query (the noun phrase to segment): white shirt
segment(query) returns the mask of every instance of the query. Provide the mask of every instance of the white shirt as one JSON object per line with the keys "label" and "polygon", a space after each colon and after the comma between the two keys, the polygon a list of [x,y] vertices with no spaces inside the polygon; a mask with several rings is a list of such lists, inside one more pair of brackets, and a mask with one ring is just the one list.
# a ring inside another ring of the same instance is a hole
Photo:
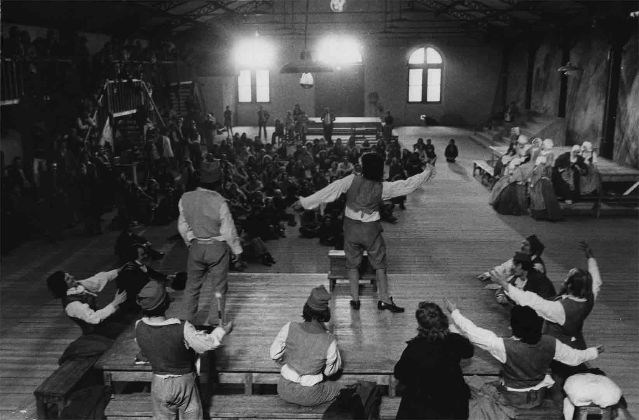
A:
{"label": "white shirt", "polygon": [[[503,338],[498,337],[495,333],[489,330],[478,327],[471,321],[463,316],[458,309],[451,314],[451,318],[458,329],[464,335],[475,345],[487,351],[496,359],[502,363],[506,363],[507,357],[505,346]],[[598,357],[598,352],[596,348],[592,347],[585,350],[580,350],[574,349],[555,339],[556,343],[554,359],[567,365],[576,366],[580,364],[594,359]],[[518,389],[507,387],[508,390],[518,392],[524,392],[552,386],[554,382],[548,374],[539,384],[532,387],[522,389]]]}
{"label": "white shirt", "polygon": [[[384,200],[408,194],[410,193],[432,178],[436,174],[435,167],[428,165],[424,171],[405,180],[401,180],[390,182],[382,182],[382,194],[381,199]],[[341,179],[335,181],[324,188],[307,197],[300,198],[300,204],[306,209],[312,209],[317,208],[320,204],[335,201],[342,194],[348,191],[351,185],[355,175],[351,174]],[[371,222],[379,220],[380,216],[378,211],[369,214],[362,212],[357,212],[346,206],[345,211],[345,216],[353,220],[365,222]]]}
{"label": "white shirt", "polygon": [[[68,316],[79,319],[94,325],[98,324],[117,311],[117,307],[110,303],[101,309],[94,311],[88,304],[76,301],[70,303],[65,307],[65,311]],[[99,292],[103,290],[107,283],[115,279],[119,274],[117,269],[106,272],[101,272],[87,279],[78,281],[79,285],[68,289],[67,296],[86,293],[96,296]]]}
{"label": "white shirt", "polygon": [[564,419],[571,420],[574,414],[574,406],[586,406],[592,404],[602,407],[608,407],[618,403],[622,396],[622,392],[618,385],[606,376],[586,373],[571,375],[564,384],[564,390],[567,396],[564,400]]}
{"label": "white shirt", "polygon": [[[565,310],[560,300],[548,300],[544,299],[532,292],[523,291],[509,285],[505,291],[512,300],[517,304],[521,306],[528,306],[534,310],[538,315],[546,320],[560,325],[564,325],[566,318]],[[592,278],[592,288],[593,296],[596,298],[601,288],[602,282],[597,263],[594,258],[588,258],[588,270]],[[576,297],[571,295],[562,295],[561,300],[566,299],[570,299],[584,303],[585,299]]]}
{"label": "white shirt", "polygon": [[[240,255],[243,251],[230,210],[225,200],[220,207],[220,215],[221,223],[219,236],[208,238],[196,238],[192,230],[183,215],[182,199],[181,198],[178,204],[180,214],[178,220],[178,230],[187,247],[194,238],[203,241],[214,240],[227,243],[231,248],[235,255]],[[198,187],[198,190],[205,190],[199,187]]]}
{"label": "white shirt", "polygon": [[[185,348],[192,348],[196,353],[201,354],[207,351],[213,350],[220,346],[223,338],[226,334],[226,331],[220,327],[215,328],[211,333],[196,330],[194,326],[189,322],[185,320],[183,332]],[[136,327],[139,322],[143,322],[148,325],[153,326],[161,326],[179,324],[180,320],[176,318],[167,319],[143,317],[136,322]],[[165,374],[167,375],[155,375],[162,378],[181,376],[179,375]]]}
{"label": "white shirt", "polygon": [[[300,375],[291,367],[286,364],[281,367],[281,375],[286,379],[292,382],[298,383],[303,386],[313,386],[323,381],[323,374],[309,375]],[[331,376],[338,372],[341,367],[341,357],[337,347],[337,343],[334,339],[330,344],[327,350],[326,361],[326,365],[323,373],[327,376]],[[286,341],[289,331],[290,321],[281,328],[270,348],[270,357],[274,360],[280,359],[284,354],[286,347]]]}

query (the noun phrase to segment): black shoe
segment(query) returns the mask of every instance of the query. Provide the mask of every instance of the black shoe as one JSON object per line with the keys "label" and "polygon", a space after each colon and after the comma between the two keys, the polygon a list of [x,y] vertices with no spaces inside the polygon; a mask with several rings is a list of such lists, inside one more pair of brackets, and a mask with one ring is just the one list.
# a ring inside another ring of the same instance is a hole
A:
{"label": "black shoe", "polygon": [[361,305],[361,304],[360,300],[350,300],[350,304],[351,308],[355,310],[359,310]]}
{"label": "black shoe", "polygon": [[387,303],[382,301],[378,301],[378,309],[381,310],[388,310],[392,312],[393,313],[402,313],[406,310],[403,308],[398,306],[394,303],[392,298],[389,298],[389,299],[391,303]]}

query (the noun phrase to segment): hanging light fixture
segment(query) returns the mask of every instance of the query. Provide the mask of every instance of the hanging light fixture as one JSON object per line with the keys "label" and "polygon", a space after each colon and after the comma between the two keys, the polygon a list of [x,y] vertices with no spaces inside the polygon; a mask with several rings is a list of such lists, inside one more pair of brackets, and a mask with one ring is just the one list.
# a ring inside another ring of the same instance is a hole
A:
{"label": "hanging light fixture", "polygon": [[314,79],[312,73],[308,72],[302,74],[299,82],[302,88],[307,89],[311,89],[314,85]]}
{"label": "hanging light fixture", "polygon": [[347,0],[331,0],[330,3],[330,7],[333,12],[337,12],[338,13],[343,11],[344,5],[346,1]]}
{"label": "hanging light fixture", "polygon": [[334,70],[332,66],[322,63],[314,61],[310,52],[307,48],[307,39],[309,10],[309,1],[307,0],[306,3],[306,17],[304,35],[304,49],[300,55],[300,60],[291,62],[286,64],[281,68],[280,73],[302,73],[300,80],[300,85],[307,90],[314,86],[314,79],[312,73],[323,72],[331,72]]}

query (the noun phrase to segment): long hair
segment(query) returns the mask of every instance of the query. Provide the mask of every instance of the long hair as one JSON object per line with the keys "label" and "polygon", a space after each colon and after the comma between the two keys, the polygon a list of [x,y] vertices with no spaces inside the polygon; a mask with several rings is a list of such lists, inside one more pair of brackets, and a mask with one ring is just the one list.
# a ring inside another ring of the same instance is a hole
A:
{"label": "long hair", "polygon": [[430,342],[442,340],[447,336],[448,332],[449,323],[448,319],[441,309],[437,304],[430,302],[420,302],[415,314],[418,325],[418,336],[426,338]]}
{"label": "long hair", "polygon": [[592,277],[588,271],[577,268],[570,269],[570,271],[562,289],[559,294],[570,294],[576,297],[591,300],[593,299],[592,284]]}

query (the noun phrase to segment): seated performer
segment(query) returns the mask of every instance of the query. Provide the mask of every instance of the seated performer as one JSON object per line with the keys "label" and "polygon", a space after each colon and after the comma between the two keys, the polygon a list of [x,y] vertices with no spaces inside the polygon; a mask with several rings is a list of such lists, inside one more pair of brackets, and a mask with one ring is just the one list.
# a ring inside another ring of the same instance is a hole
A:
{"label": "seated performer", "polygon": [[463,316],[453,303],[445,299],[446,307],[455,325],[463,335],[469,338],[472,343],[487,351],[502,364],[501,382],[497,387],[504,404],[520,408],[533,408],[542,404],[546,388],[550,387],[555,383],[547,373],[552,361],[556,360],[574,366],[595,359],[603,350],[602,346],[579,350],[569,347],[553,337],[542,333],[543,320],[529,307],[514,306],[511,311],[511,320],[512,338],[500,338],[492,331],[478,327],[471,321]]}
{"label": "seated performer", "polygon": [[[529,255],[522,253],[516,253],[513,259],[513,267],[511,272],[511,276],[509,280],[509,284],[521,290],[532,292],[547,299],[553,298],[557,293],[551,281],[542,273],[534,269]],[[497,301],[502,304],[510,303],[506,295],[504,289],[499,289],[496,293]],[[491,273],[491,278],[496,276]]]}
{"label": "seated performer", "polygon": [[409,342],[393,371],[403,388],[402,397],[396,419],[467,419],[469,414],[468,401],[470,397],[470,391],[464,380],[460,365],[460,360],[472,357],[474,352],[473,346],[465,337],[449,331],[449,321],[439,306],[430,302],[420,302],[415,314],[418,324],[418,335]]}
{"label": "seated performer", "polygon": [[83,280],[76,280],[75,277],[64,271],[57,271],[48,277],[47,285],[53,296],[62,300],[62,305],[66,314],[81,328],[83,335],[96,334],[115,339],[126,325],[113,320],[105,321],[115,313],[121,304],[127,300],[127,291],[117,291],[112,302],[98,310],[96,304],[97,294],[103,290],[107,283],[115,279],[123,268],[119,268],[106,272],[102,272]]}
{"label": "seated performer", "polygon": [[586,344],[582,333],[583,324],[593,307],[602,284],[597,263],[591,250],[586,242],[581,242],[580,246],[583,250],[587,259],[588,271],[577,268],[571,269],[558,296],[551,300],[545,299],[534,293],[521,290],[508,283],[506,277],[491,273],[492,279],[503,287],[509,297],[518,305],[531,307],[540,316],[545,319],[544,332],[556,338],[565,344],[578,349],[586,349]]}
{"label": "seated performer", "polygon": [[[545,265],[541,257],[545,247],[541,242],[536,235],[533,234],[525,238],[521,243],[520,249],[517,252],[523,253],[529,255],[534,269],[542,273],[546,273]],[[511,258],[500,265],[493,268],[492,270],[503,276],[510,276],[513,265],[513,259]],[[478,276],[479,280],[485,281],[490,279],[490,272],[488,271]]]}
{"label": "seated performer", "polygon": [[336,340],[334,336],[326,330],[324,323],[329,321],[331,316],[328,304],[331,296],[322,285],[313,289],[303,308],[302,316],[305,322],[298,323],[290,322],[284,325],[277,335],[270,348],[270,357],[281,364],[281,376],[277,385],[278,394],[286,401],[305,406],[314,406],[335,399],[339,393],[341,386],[337,382],[324,380],[324,376],[328,377],[337,373],[341,367],[341,359]]}
{"label": "seated performer", "polygon": [[563,153],[556,158],[552,175],[552,181],[555,192],[558,198],[564,199],[567,204],[572,204],[573,201],[577,199],[580,194],[579,188],[580,186],[580,173],[587,170],[583,157],[580,154],[581,149],[579,145],[574,145],[569,152]]}
{"label": "seated performer", "polygon": [[592,142],[584,141],[581,146],[580,154],[584,161],[585,168],[582,168],[580,175],[580,179],[579,183],[580,189],[580,194],[584,195],[597,193],[601,187],[601,177],[597,165],[597,156],[593,149]]}
{"label": "seated performer", "polygon": [[359,292],[359,269],[364,249],[368,254],[368,261],[375,270],[379,294],[378,309],[394,312],[403,312],[404,308],[397,306],[388,293],[388,283],[386,273],[386,249],[380,221],[380,206],[383,201],[410,193],[434,176],[435,170],[433,166],[427,165],[424,171],[407,179],[390,182],[382,182],[384,174],[384,162],[382,157],[374,153],[368,153],[362,156],[362,175],[352,174],[330,184],[321,190],[307,197],[302,197],[293,207],[298,208],[313,209],[324,203],[335,201],[341,194],[346,193],[346,204],[344,222],[344,249],[352,299],[350,303],[352,308],[356,310],[360,309]]}
{"label": "seated performer", "polygon": [[562,217],[560,207],[551,181],[554,161],[554,155],[552,151],[554,144],[551,139],[545,139],[542,143],[542,148],[534,156],[532,161],[534,166],[530,178],[530,213],[533,218],[538,219],[546,219],[552,221],[559,221]]}
{"label": "seated performer", "polygon": [[210,333],[197,331],[191,323],[175,318],[166,319],[165,314],[170,305],[170,299],[163,284],[150,280],[137,296],[137,303],[142,309],[143,317],[135,323],[136,340],[142,352],[150,362],[153,373],[151,388],[151,397],[153,408],[153,418],[158,419],[175,419],[178,414],[180,419],[203,419],[202,404],[196,382],[196,371],[195,367],[196,355],[219,347],[224,336],[232,330],[231,322],[216,328]]}

